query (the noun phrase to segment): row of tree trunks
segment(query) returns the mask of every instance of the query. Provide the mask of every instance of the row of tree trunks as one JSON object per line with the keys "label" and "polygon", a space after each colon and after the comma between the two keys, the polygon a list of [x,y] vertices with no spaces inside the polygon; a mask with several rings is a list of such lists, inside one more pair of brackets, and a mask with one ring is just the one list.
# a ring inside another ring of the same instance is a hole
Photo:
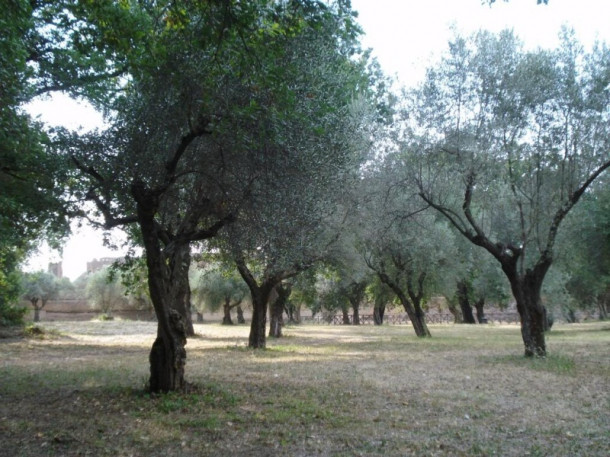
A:
{"label": "row of tree trunks", "polygon": [[[471,304],[471,298],[474,294],[472,287],[467,280],[462,279],[457,282],[456,297],[459,304],[459,316],[457,315],[458,311],[454,304],[450,303],[449,308],[455,318],[455,323],[475,324],[477,323],[482,324],[487,323],[484,313],[485,297],[480,297]],[[476,310],[476,321],[472,311],[473,304]]]}

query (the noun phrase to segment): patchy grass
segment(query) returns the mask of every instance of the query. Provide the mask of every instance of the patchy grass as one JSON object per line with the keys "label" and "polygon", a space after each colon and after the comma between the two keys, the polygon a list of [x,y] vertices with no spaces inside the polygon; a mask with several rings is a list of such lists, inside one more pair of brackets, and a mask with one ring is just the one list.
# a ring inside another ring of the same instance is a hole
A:
{"label": "patchy grass", "polygon": [[23,456],[298,456],[406,456],[607,456],[610,446],[608,324],[598,323],[557,326],[548,336],[549,358],[532,360],[523,357],[519,328],[511,325],[464,326],[444,325],[431,326],[432,339],[416,339],[408,326],[358,327],[296,326],[285,329],[286,338],[269,341],[267,351],[247,350],[248,326],[196,325],[198,336],[188,341],[187,377],[196,387],[187,394],[149,395],[144,390],[148,375],[148,353],[156,331],[153,323],[118,321],[58,322],[39,324],[42,337],[24,338],[17,335],[0,340],[0,455]]}

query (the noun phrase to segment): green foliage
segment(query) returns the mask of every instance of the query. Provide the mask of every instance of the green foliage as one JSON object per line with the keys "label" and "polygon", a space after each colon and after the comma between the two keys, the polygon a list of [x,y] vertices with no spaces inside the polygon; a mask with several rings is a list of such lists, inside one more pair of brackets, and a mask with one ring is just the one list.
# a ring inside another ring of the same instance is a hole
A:
{"label": "green foliage", "polygon": [[16,254],[14,251],[0,249],[0,263],[2,267],[0,270],[0,325],[4,326],[21,324],[27,309],[17,305],[21,292],[21,276],[17,269]]}
{"label": "green foliage", "polygon": [[112,281],[116,280],[120,281],[129,304],[136,309],[143,310],[152,308],[148,283],[146,260],[144,256],[138,257],[129,255],[120,261],[112,264],[108,272]]}
{"label": "green foliage", "polygon": [[109,269],[103,269],[90,275],[87,282],[86,291],[87,297],[91,305],[97,308],[107,317],[111,317],[113,310],[120,305],[125,304],[127,300],[125,290],[120,281],[116,276],[112,275]]}
{"label": "green foliage", "polygon": [[241,304],[248,293],[248,289],[245,283],[235,269],[229,269],[217,264],[207,268],[200,272],[194,273],[192,283],[193,294],[192,296],[194,304],[199,308],[204,308],[213,312],[222,308],[225,304],[232,308]]}
{"label": "green foliage", "polygon": [[5,303],[0,303],[0,326],[12,326],[19,325],[23,324],[24,317],[27,312],[27,308],[16,305],[13,305]]}
{"label": "green foliage", "polygon": [[563,284],[569,293],[572,302],[566,311],[569,312],[576,309],[591,310],[597,305],[601,318],[606,318],[610,308],[610,193],[608,185],[608,179],[602,179],[597,186],[593,187],[583,198],[581,206],[577,207],[560,239],[560,247],[562,254],[559,260],[558,268],[562,271],[565,279]]}
{"label": "green foliage", "polygon": [[56,298],[59,292],[60,284],[56,277],[52,274],[42,271],[31,273],[24,273],[22,277],[22,297],[32,303],[32,306],[36,308],[43,308],[48,300]]}

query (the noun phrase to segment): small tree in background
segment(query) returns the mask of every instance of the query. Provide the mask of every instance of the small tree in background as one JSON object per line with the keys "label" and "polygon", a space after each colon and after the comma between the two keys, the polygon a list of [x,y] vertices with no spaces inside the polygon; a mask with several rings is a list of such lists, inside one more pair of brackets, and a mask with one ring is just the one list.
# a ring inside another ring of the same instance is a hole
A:
{"label": "small tree in background", "polygon": [[207,270],[202,271],[194,282],[193,295],[195,306],[199,309],[203,307],[209,311],[214,312],[222,308],[223,312],[222,325],[233,325],[233,321],[231,315],[231,311],[241,305],[249,291],[245,283],[235,270],[222,269],[218,265]]}
{"label": "small tree in background", "polygon": [[119,278],[115,275],[111,273],[110,269],[107,268],[94,273],[89,277],[86,288],[86,294],[90,304],[103,313],[104,318],[112,319],[112,313],[119,305],[123,305],[127,303],[126,291]]}
{"label": "small tree in background", "polygon": [[55,298],[58,294],[60,289],[60,285],[56,277],[49,273],[40,271],[33,273],[25,273],[22,278],[23,298],[30,302],[34,310],[34,322],[40,322],[40,312],[45,306],[49,300]]}

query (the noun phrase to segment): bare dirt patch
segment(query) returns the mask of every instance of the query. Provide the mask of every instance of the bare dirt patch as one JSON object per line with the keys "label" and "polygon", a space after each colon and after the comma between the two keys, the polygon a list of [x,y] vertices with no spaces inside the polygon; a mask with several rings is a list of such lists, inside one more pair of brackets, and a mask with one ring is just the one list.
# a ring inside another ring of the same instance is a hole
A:
{"label": "bare dirt patch", "polygon": [[88,455],[101,456],[303,456],[406,455],[439,456],[605,456],[610,449],[610,419],[608,398],[610,325],[602,323],[557,327],[549,336],[550,357],[545,360],[523,360],[519,329],[515,326],[432,326],[433,339],[417,340],[408,326],[359,327],[297,326],[286,329],[286,337],[269,343],[265,352],[246,349],[248,326],[198,325],[198,336],[188,341],[188,379],[197,387],[187,394],[150,397],[144,392],[148,373],[148,352],[154,338],[154,323],[121,321],[99,322],[45,322],[43,338],[9,337],[0,340],[0,456]]}

